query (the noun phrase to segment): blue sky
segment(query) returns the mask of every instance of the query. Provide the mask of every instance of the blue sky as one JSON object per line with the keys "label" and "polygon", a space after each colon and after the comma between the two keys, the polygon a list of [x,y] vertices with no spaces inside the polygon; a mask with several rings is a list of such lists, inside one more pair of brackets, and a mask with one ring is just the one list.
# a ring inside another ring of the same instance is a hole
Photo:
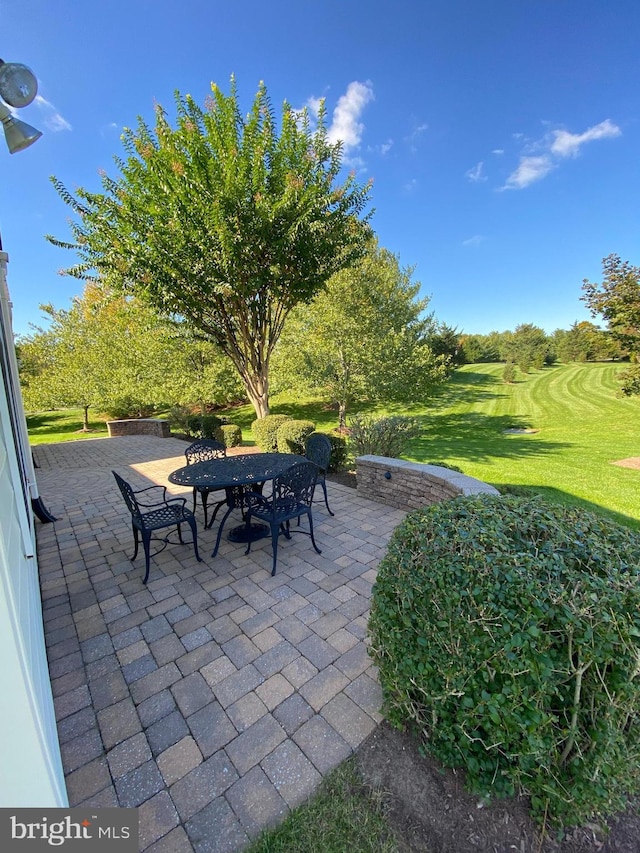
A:
{"label": "blue sky", "polygon": [[18,116],[44,132],[39,142],[14,156],[0,150],[0,233],[9,258],[9,285],[17,334],[42,321],[38,305],[45,301],[65,309],[82,284],[57,274],[76,257],[45,242],[45,233],[67,240],[69,211],[48,180],[53,174],[69,187],[99,188],[99,171],[118,174],[112,157],[124,154],[119,134],[141,116],[151,123],[156,101],[172,111],[175,89],[203,103],[213,80],[227,92],[232,73],[247,111],[260,80],[264,80],[274,105],[312,106],[325,97],[332,135],[345,141],[344,162],[364,180],[373,178],[373,225],[381,244],[411,267],[437,318],[467,333],[501,331],[529,321],[551,331],[591,317],[580,300],[582,279],[600,280],[602,258],[611,253],[640,264],[640,6],[637,0],[276,0],[233,2],[213,0],[114,0],[100,3],[77,0],[0,0],[1,58],[30,65],[39,80],[39,97]]}

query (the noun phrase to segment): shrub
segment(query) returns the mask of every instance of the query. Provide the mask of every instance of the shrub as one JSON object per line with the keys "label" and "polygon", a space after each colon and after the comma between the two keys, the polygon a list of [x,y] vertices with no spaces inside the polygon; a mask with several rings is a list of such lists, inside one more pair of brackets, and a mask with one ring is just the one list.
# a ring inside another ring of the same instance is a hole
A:
{"label": "shrub", "polygon": [[113,400],[104,408],[105,413],[111,419],[127,419],[146,418],[151,417],[154,413],[154,409],[153,405],[143,402],[131,396],[124,396]]}
{"label": "shrub", "polygon": [[393,534],[374,586],[370,623],[372,655],[379,668],[386,712],[392,724],[414,728],[426,750],[447,766],[464,768],[470,790],[486,795],[529,794],[535,818],[568,825],[621,808],[640,783],[640,537],[636,532],[579,508],[548,504],[541,498],[499,497],[485,495],[442,502],[410,514]]}
{"label": "shrub", "polygon": [[376,455],[388,457],[398,457],[403,453],[409,442],[419,434],[419,423],[415,420],[404,416],[374,417],[357,414],[350,421],[349,443],[353,450],[355,456],[366,455]]}
{"label": "shrub", "polygon": [[623,396],[629,396],[640,395],[640,365],[633,365],[617,374],[617,378],[621,380],[620,395]]}
{"label": "shrub", "polygon": [[512,384],[515,382],[516,374],[516,365],[512,362],[506,362],[503,371],[502,377],[505,384]]}
{"label": "shrub", "polygon": [[332,449],[328,472],[331,473],[342,472],[347,466],[348,454],[348,450],[346,438],[342,435],[334,433],[328,433],[326,434],[330,441]]}
{"label": "shrub", "polygon": [[172,431],[189,435],[189,419],[192,414],[191,410],[189,407],[178,405],[174,405],[170,410],[168,418]]}
{"label": "shrub", "polygon": [[221,425],[216,431],[215,438],[223,443],[226,448],[240,446],[242,443],[242,433],[241,429],[238,425],[229,423]]}
{"label": "shrub", "polygon": [[252,421],[252,431],[256,442],[264,452],[277,452],[278,447],[277,436],[279,427],[286,421],[291,420],[290,416],[282,414],[274,414]]}
{"label": "shrub", "polygon": [[306,440],[311,433],[315,431],[315,425],[312,421],[291,419],[282,423],[278,429],[277,434],[277,451],[283,453],[291,453],[305,455],[305,444]]}
{"label": "shrub", "polygon": [[229,423],[228,418],[209,414],[195,414],[190,416],[186,419],[187,433],[188,436],[196,438],[215,439],[217,430],[222,426]]}

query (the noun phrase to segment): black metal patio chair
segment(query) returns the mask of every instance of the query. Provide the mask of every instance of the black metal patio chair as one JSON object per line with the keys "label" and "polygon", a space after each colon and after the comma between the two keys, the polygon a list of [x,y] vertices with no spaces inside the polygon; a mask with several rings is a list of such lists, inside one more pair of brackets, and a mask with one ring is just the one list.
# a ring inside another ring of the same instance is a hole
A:
{"label": "black metal patio chair", "polygon": [[306,441],[305,450],[305,456],[318,466],[318,471],[317,482],[322,487],[326,508],[331,516],[335,515],[330,508],[328,502],[326,483],[326,474],[328,470],[332,451],[331,441],[325,434],[315,432],[311,434]]}
{"label": "black metal patio chair", "polygon": [[[311,506],[318,472],[317,466],[312,461],[303,461],[293,465],[274,480],[271,494],[266,496],[254,491],[248,491],[245,496],[246,516],[247,526],[255,518],[267,523],[271,531],[273,559],[272,576],[276,573],[278,541],[281,532],[287,539],[291,539],[290,520],[307,515],[309,523],[309,533],[313,546],[317,553],[322,553],[315,541]],[[245,553],[249,553],[251,546],[250,540]]]}
{"label": "black metal patio chair", "polygon": [[[204,515],[204,526],[206,530],[212,526],[220,507],[224,505],[226,501],[224,490],[212,489],[205,486],[193,487],[193,512],[195,513],[198,492],[200,494]],[[223,458],[226,456],[226,447],[222,442],[211,439],[199,439],[188,446],[185,451],[187,465],[199,462]],[[208,499],[210,494],[217,491],[224,496],[217,501],[211,518],[208,522]]]}
{"label": "black metal patio chair", "polygon": [[[173,526],[177,528],[179,542],[183,544],[181,525],[186,522],[191,527],[195,555],[198,561],[202,561],[198,551],[196,521],[193,512],[186,508],[186,497],[166,497],[166,486],[156,485],[137,491],[115,471],[112,472],[131,515],[135,547],[132,562],[137,558],[140,533],[142,539],[145,556],[145,573],[143,584],[147,583],[150,565],[150,544],[153,531]],[[170,542],[166,536],[163,540],[164,544],[161,550]],[[154,500],[154,493],[159,498]]]}

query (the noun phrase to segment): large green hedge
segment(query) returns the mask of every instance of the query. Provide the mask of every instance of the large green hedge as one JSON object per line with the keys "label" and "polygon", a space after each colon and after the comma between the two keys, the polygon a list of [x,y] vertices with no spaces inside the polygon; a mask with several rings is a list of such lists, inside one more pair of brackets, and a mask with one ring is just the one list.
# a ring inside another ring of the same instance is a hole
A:
{"label": "large green hedge", "polygon": [[640,535],[587,511],[546,503],[540,498],[482,496],[447,501],[410,514],[393,534],[374,587],[370,621],[372,655],[378,667],[389,721],[414,729],[425,748],[446,766],[464,768],[470,789],[486,795],[508,795],[523,792],[530,796],[534,816],[564,824],[581,823],[591,816],[616,811],[640,786]]}

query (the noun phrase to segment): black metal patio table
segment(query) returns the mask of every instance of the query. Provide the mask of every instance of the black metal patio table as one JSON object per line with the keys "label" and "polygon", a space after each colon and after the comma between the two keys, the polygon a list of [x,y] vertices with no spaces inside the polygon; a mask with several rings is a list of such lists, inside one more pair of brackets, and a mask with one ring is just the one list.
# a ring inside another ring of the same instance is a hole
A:
{"label": "black metal patio table", "polygon": [[[242,509],[245,490],[249,487],[261,487],[265,482],[272,481],[297,462],[303,461],[304,457],[295,454],[277,453],[249,453],[195,463],[181,467],[169,475],[168,480],[173,484],[191,488],[203,486],[212,489],[226,490],[227,510],[220,523],[215,546],[211,556],[216,557],[224,525],[230,513],[236,508]],[[268,525],[253,522],[243,524],[232,529],[227,538],[235,542],[255,541],[270,534]]]}

